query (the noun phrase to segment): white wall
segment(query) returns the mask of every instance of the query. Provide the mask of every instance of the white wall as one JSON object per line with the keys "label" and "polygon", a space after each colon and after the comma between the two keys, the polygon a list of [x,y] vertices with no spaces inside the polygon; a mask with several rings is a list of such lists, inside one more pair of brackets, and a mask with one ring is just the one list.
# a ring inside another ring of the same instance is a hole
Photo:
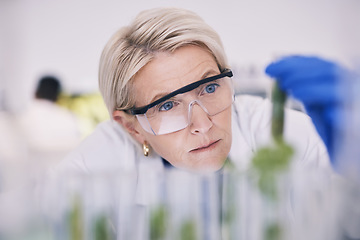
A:
{"label": "white wall", "polygon": [[110,36],[121,26],[128,23],[140,10],[161,6],[173,6],[184,7],[195,11],[221,34],[228,57],[238,73],[244,87],[248,86],[247,77],[258,79],[258,84],[267,84],[262,72],[265,65],[277,56],[290,53],[316,54],[337,60],[350,65],[360,56],[360,26],[360,0],[295,1],[285,0],[258,1],[232,0],[213,1],[209,0],[127,0],[0,0],[0,34],[1,38],[0,53],[0,90],[5,89],[8,108],[15,111],[21,110],[32,96],[34,85],[40,76],[45,73],[55,73],[63,80],[66,90],[73,93],[93,91],[97,90],[97,72],[99,56],[104,45]]}

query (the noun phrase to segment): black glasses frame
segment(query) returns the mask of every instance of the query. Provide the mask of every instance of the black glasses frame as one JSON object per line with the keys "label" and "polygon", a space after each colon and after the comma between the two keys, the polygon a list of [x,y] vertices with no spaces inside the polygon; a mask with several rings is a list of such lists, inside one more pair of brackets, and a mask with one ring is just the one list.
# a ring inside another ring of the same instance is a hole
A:
{"label": "black glasses frame", "polygon": [[223,72],[217,75],[206,78],[192,83],[174,91],[149,104],[142,107],[133,108],[125,110],[127,112],[133,115],[137,115],[144,114],[148,111],[147,110],[159,104],[160,103],[165,101],[176,95],[185,93],[190,91],[198,87],[203,84],[225,77],[232,77],[233,75],[232,71],[229,69],[225,69]]}

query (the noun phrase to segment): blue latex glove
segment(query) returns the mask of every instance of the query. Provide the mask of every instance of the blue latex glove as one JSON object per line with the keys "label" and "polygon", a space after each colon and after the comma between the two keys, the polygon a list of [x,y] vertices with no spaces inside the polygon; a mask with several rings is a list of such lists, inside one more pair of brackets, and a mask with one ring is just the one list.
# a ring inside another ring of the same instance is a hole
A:
{"label": "blue latex glove", "polygon": [[315,57],[290,56],[270,64],[265,70],[268,75],[276,79],[279,83],[280,87],[290,95],[302,102],[308,114],[311,118],[319,134],[325,143],[332,162],[334,158],[334,143],[336,135],[342,126],[341,121],[341,116],[342,106],[345,100],[343,95],[339,92],[341,86],[340,83],[344,76],[344,70],[334,63]]}

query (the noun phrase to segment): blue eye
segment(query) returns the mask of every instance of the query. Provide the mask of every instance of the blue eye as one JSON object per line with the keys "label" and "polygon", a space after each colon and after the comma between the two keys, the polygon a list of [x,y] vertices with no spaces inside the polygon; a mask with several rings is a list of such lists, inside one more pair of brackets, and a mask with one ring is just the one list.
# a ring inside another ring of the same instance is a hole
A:
{"label": "blue eye", "polygon": [[169,102],[166,102],[159,107],[159,110],[162,111],[167,111],[172,109],[174,105],[175,104],[171,101],[167,101]]}
{"label": "blue eye", "polygon": [[205,87],[206,94],[207,93],[214,93],[216,89],[219,85],[214,83],[212,84],[210,84]]}

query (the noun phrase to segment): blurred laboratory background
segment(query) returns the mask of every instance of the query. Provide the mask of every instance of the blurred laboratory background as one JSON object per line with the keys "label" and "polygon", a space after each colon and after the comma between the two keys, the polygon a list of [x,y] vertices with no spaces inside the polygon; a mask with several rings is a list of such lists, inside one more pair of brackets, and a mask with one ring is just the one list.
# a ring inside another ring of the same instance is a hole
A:
{"label": "blurred laboratory background", "polygon": [[[263,97],[268,96],[272,82],[264,73],[265,66],[279,57],[290,54],[315,55],[333,60],[353,69],[360,70],[360,0],[309,0],[299,1],[277,0],[268,1],[228,0],[217,1],[209,0],[79,0],[0,0],[0,193],[15,186],[21,186],[28,183],[30,172],[36,168],[35,175],[59,161],[85,137],[90,134],[98,123],[109,118],[108,114],[98,91],[98,65],[101,52],[107,41],[114,32],[122,26],[127,24],[142,10],[157,7],[170,6],[181,7],[192,10],[198,14],[218,32],[221,37],[234,74],[234,81],[237,93],[258,95]],[[40,79],[45,76],[50,76],[59,80],[61,89],[55,102],[42,103],[41,110],[36,110],[44,118],[41,122],[29,117],[34,106],[40,102],[35,93]],[[61,140],[68,145],[54,144],[60,148],[55,149],[48,140],[56,130],[60,134],[57,140]],[[34,138],[42,138],[43,146],[33,146]],[[54,118],[55,111],[67,119],[59,122],[59,117]],[[46,111],[53,113],[51,118],[47,116]],[[302,108],[294,103],[294,108]]]}

